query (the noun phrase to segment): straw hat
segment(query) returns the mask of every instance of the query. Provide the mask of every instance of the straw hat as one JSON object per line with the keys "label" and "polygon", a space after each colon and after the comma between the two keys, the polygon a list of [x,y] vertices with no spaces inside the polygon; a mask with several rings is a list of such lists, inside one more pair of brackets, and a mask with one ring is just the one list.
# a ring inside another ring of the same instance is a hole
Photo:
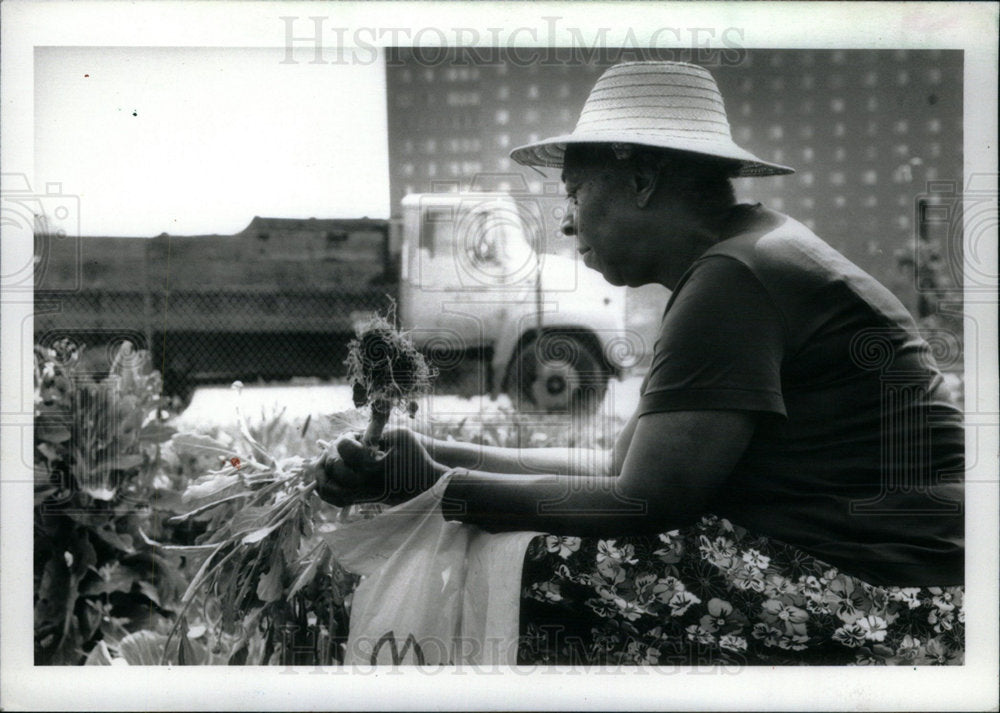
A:
{"label": "straw hat", "polygon": [[530,166],[562,167],[567,143],[627,143],[686,151],[735,160],[739,166],[733,176],[744,177],[794,173],[792,168],[762,160],[733,142],[721,94],[711,74],[700,66],[677,62],[628,62],[609,67],[598,80],[587,99],[573,133],[550,138],[514,149],[510,155],[518,163]]}

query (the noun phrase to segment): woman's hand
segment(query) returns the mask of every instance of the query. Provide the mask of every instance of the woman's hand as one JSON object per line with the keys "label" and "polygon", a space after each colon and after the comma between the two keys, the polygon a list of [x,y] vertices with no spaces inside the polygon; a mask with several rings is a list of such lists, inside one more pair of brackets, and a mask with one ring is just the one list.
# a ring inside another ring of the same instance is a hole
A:
{"label": "woman's hand", "polygon": [[434,461],[421,442],[423,438],[406,428],[387,430],[380,442],[381,451],[376,452],[364,446],[355,435],[342,436],[317,462],[316,475],[320,497],[341,508],[354,503],[375,501],[395,504],[412,498],[428,489],[447,471],[446,467]]}

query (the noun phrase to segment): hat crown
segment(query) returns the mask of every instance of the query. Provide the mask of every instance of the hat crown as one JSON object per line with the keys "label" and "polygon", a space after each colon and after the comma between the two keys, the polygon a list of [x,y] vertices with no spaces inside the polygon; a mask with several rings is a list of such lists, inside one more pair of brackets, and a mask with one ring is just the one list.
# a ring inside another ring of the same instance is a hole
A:
{"label": "hat crown", "polygon": [[714,136],[721,140],[731,140],[731,133],[721,94],[712,75],[700,66],[677,62],[630,62],[612,66],[601,75],[587,99],[573,133],[592,135],[632,132],[639,134],[671,135],[680,138],[706,138]]}
{"label": "hat crown", "polygon": [[682,62],[643,61],[618,64],[607,69],[596,82],[585,103],[575,128],[571,134],[554,137],[516,148],[510,153],[513,159],[524,165],[561,167],[569,143],[629,143],[695,153],[730,160],[734,165],[734,176],[780,175],[794,172],[792,168],[762,160],[733,141],[721,93],[712,75],[703,67]]}

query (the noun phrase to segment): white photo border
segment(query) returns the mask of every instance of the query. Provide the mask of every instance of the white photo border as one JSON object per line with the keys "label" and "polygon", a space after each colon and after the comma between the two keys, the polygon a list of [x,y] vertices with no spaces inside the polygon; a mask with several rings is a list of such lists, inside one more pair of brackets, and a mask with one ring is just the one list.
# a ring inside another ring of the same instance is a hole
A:
{"label": "white photo border", "polygon": [[[746,668],[739,671],[641,668],[603,673],[537,668],[494,675],[467,669],[349,672],[336,669],[39,667],[32,666],[31,495],[32,476],[21,454],[31,451],[31,298],[5,294],[2,315],[0,531],[2,586],[0,601],[0,708],[15,710],[132,710],[511,709],[907,709],[912,710],[995,709],[998,680],[997,454],[997,293],[966,292],[966,315],[978,325],[979,342],[966,348],[966,372],[976,374],[977,392],[966,397],[977,432],[968,475],[967,664],[956,668]],[[493,37],[511,44],[543,46],[567,41],[567,35],[549,36],[553,16],[591,40],[605,27],[608,46],[620,46],[629,29],[642,43],[654,28],[703,28],[716,29],[714,38],[703,32],[700,41],[717,42],[722,28],[741,28],[744,48],[957,49],[965,50],[965,180],[975,177],[995,198],[997,189],[997,5],[993,3],[700,3],[485,3],[67,2],[10,1],[2,3],[0,158],[3,173],[33,174],[33,48],[45,46],[246,47],[283,46],[285,29],[280,17],[335,16],[337,26],[353,28],[439,28],[454,38],[453,28],[479,28],[482,46]],[[27,264],[33,247],[2,241],[2,264]],[[996,219],[992,237],[979,235],[980,263],[996,267]],[[367,41],[388,46],[390,33]]]}

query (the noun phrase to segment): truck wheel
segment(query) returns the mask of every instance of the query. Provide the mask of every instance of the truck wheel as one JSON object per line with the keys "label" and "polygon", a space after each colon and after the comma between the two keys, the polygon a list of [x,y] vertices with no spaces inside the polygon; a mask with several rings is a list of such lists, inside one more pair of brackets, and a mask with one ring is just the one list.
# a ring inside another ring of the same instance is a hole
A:
{"label": "truck wheel", "polygon": [[609,376],[590,346],[577,336],[557,333],[547,333],[521,347],[511,366],[507,382],[507,392],[517,408],[524,411],[541,411],[553,413],[594,414],[606,395]]}

